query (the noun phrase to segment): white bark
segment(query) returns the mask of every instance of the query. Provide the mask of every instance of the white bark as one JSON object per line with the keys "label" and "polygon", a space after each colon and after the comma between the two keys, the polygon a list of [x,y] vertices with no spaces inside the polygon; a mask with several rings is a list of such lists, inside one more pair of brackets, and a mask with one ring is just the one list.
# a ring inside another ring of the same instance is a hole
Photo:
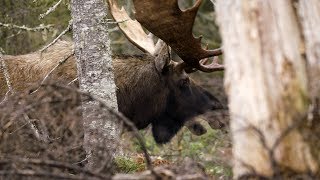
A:
{"label": "white bark", "polygon": [[[108,36],[107,16],[107,10],[105,2],[102,0],[73,0],[71,2],[73,23],[73,35],[75,43],[75,52],[77,61],[78,73],[80,85],[80,89],[90,93],[95,96],[104,100],[111,107],[117,109],[116,92],[116,87],[114,82],[114,78],[111,54],[110,45],[110,40]],[[90,155],[88,167],[92,169],[100,168],[107,161],[111,162],[110,160],[106,160],[106,154],[112,156],[116,153],[120,130],[120,124],[113,116],[102,110],[98,103],[94,101],[87,102],[84,102],[82,106],[83,110],[84,128],[85,135],[84,140],[84,145],[88,155]]]}
{"label": "white bark", "polygon": [[298,6],[299,15],[305,41],[303,45],[302,51],[306,53],[308,66],[309,80],[309,85],[310,95],[314,98],[320,96],[320,79],[319,81],[320,73],[320,0],[300,0]]}
{"label": "white bark", "polygon": [[[231,127],[233,142],[234,168],[234,174],[236,178],[249,174],[255,173],[265,176],[271,176],[275,174],[274,159],[278,167],[286,167],[295,172],[310,172],[315,174],[318,170],[319,162],[311,153],[313,147],[303,135],[300,128],[289,128],[304,120],[309,105],[308,98],[307,74],[305,60],[301,53],[301,45],[303,41],[297,17],[291,1],[287,0],[282,1],[276,0],[236,0],[217,0],[216,6],[218,21],[223,41],[226,68],[225,75],[225,87],[229,97],[229,106],[231,118]],[[270,158],[270,150],[274,150],[274,156]],[[308,29],[315,33],[320,33],[315,29]],[[288,134],[284,135],[287,129],[291,129]],[[276,145],[282,136],[280,145]]]}

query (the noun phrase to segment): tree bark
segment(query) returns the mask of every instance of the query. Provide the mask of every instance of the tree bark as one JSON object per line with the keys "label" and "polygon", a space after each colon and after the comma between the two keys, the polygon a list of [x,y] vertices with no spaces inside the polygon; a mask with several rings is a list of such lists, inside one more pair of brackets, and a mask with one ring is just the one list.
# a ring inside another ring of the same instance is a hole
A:
{"label": "tree bark", "polygon": [[317,0],[300,0],[298,4],[298,11],[300,19],[304,40],[304,45],[302,50],[306,55],[308,69],[309,81],[309,86],[310,94],[311,98],[315,99],[315,98],[320,96],[320,79],[319,81],[320,73],[320,16],[320,2]]}
{"label": "tree bark", "polygon": [[[231,119],[231,127],[233,144],[234,166],[233,170],[235,178],[239,178],[251,176],[279,177],[298,175],[319,176],[319,146],[314,146],[316,141],[307,136],[305,132],[309,135],[319,132],[319,124],[315,124],[318,128],[309,126],[307,120],[310,101],[309,95],[312,90],[308,84],[310,78],[307,74],[310,67],[306,68],[306,60],[301,50],[304,43],[308,44],[307,38],[302,36],[302,32],[294,2],[289,0],[280,1],[276,0],[240,0],[236,1],[230,0],[217,0],[216,6],[218,21],[222,37],[225,56],[225,88],[229,97],[229,107]],[[319,36],[319,29],[305,24],[302,29],[315,36]],[[301,1],[297,2],[302,6],[306,4],[315,8],[319,8],[319,1]],[[306,46],[307,57],[315,52],[319,53],[319,48],[312,46]],[[302,17],[309,22],[311,17],[319,19],[319,11],[313,9],[314,13]],[[319,57],[316,53],[313,59],[319,67]],[[319,68],[314,71],[319,74]]]}
{"label": "tree bark", "polygon": [[[77,61],[78,75],[81,90],[88,92],[97,97],[104,100],[112,108],[117,109],[116,90],[114,79],[110,45],[110,40],[108,36],[107,17],[107,10],[105,2],[102,0],[73,0],[71,3],[71,9],[73,21],[73,34],[75,45],[75,52]],[[103,168],[106,162],[111,162],[110,159],[106,160],[106,158],[112,158],[116,153],[118,141],[120,133],[120,122],[115,121],[116,118],[105,110],[101,109],[98,102],[92,101],[84,101],[82,105],[83,110],[84,130],[84,146],[87,152],[88,157],[88,165],[89,169],[94,169]]]}

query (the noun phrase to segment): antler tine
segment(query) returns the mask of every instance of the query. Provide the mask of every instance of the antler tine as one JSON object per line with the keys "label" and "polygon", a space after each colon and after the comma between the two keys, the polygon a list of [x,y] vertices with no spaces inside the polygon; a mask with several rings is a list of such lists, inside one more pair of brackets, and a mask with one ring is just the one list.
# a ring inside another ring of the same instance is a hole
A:
{"label": "antler tine", "polygon": [[166,42],[180,57],[180,58],[190,66],[202,71],[206,72],[210,72],[218,70],[222,70],[220,66],[204,65],[199,62],[202,59],[214,56],[222,55],[222,49],[208,50],[204,50],[201,45],[201,38],[195,38],[192,33],[193,26],[197,12],[202,0],[197,0],[193,7],[183,11],[179,7],[178,0],[164,0],[160,2],[156,0],[133,0],[135,6],[136,12],[135,16],[138,21],[147,29],[159,38]]}
{"label": "antler tine", "polygon": [[[224,70],[224,66],[218,63],[219,59],[218,56],[215,56],[210,64],[206,65],[207,62],[209,62],[209,58],[202,59],[199,61],[200,67],[199,65],[199,69],[196,69],[189,66],[184,62],[182,62],[184,68],[186,73],[192,73],[198,71],[196,70],[200,70],[204,72],[211,72]],[[208,45],[206,45],[206,50],[208,49]],[[215,49],[217,50],[221,50],[220,47],[219,49]]]}
{"label": "antler tine", "polygon": [[154,44],[152,36],[146,34],[139,22],[131,19],[123,7],[120,10],[117,3],[115,0],[108,0],[108,5],[112,16],[113,16],[114,20],[118,22],[118,26],[127,38],[127,39],[141,50],[144,52],[151,53],[149,54],[154,55],[156,52],[155,44]]}
{"label": "antler tine", "polygon": [[219,59],[219,57],[217,56],[215,56],[210,64],[206,65],[205,64],[201,59],[200,62],[199,70],[205,72],[211,72],[224,70],[224,66],[218,63]]}
{"label": "antler tine", "polygon": [[[206,58],[199,61],[200,67],[199,65],[199,70],[205,72],[211,72],[224,70],[224,66],[220,64],[219,63],[219,58],[218,56],[214,56],[212,62],[210,64],[206,65],[206,64],[209,60],[209,58]],[[220,47],[219,49],[215,49],[216,52],[217,50],[217,54],[221,53],[222,55],[222,50]],[[208,49],[208,45],[206,45],[206,50]]]}

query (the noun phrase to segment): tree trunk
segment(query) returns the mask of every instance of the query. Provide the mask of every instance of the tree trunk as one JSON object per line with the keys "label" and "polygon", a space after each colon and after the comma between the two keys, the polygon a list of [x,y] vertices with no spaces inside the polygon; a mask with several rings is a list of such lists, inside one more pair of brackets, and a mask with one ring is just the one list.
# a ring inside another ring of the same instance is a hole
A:
{"label": "tree trunk", "polygon": [[314,102],[320,100],[316,100],[320,97],[320,79],[319,81],[320,73],[320,2],[317,0],[300,0],[298,4],[298,11],[300,19],[303,34],[304,38],[304,43],[303,52],[306,53],[308,71],[309,79],[309,88],[310,96]]}
{"label": "tree trunk", "polygon": [[[114,79],[110,45],[110,40],[108,36],[107,17],[107,10],[105,2],[102,0],[73,0],[71,3],[71,7],[73,22],[73,34],[75,45],[75,52],[77,61],[78,75],[81,90],[85,91],[105,101],[112,108],[117,109],[116,90]],[[106,162],[111,162],[110,159],[106,160],[106,158],[112,158],[116,151],[120,133],[120,122],[116,122],[114,116],[108,113],[100,107],[98,102],[92,101],[85,101],[82,105],[83,110],[84,130],[84,146],[87,152],[89,159],[88,167],[91,169],[104,168]]]}
{"label": "tree trunk", "polygon": [[[309,95],[311,90],[307,80],[311,80],[307,73],[305,56],[300,52],[305,42],[308,61],[314,61],[317,66],[315,73],[319,74],[319,0],[302,0],[298,2],[302,14],[303,6],[311,6],[314,14],[308,10],[307,14],[301,15],[302,29],[300,25],[297,12],[293,1],[286,0],[282,1],[276,0],[240,0],[236,1],[230,0],[217,0],[216,6],[218,21],[223,41],[226,68],[225,77],[225,87],[229,97],[230,121],[233,143],[234,168],[233,169],[235,178],[242,178],[251,176],[260,177],[285,177],[298,175],[313,176],[319,176],[319,138],[314,136],[319,136],[319,122],[309,125],[308,112],[310,101]],[[317,37],[317,41],[311,37],[307,38],[306,34]],[[320,83],[319,81],[313,80],[312,82]],[[310,42],[310,38],[316,42]],[[319,94],[319,88],[315,94]],[[310,20],[315,17],[316,21]],[[303,37],[301,31],[305,32]],[[307,134],[316,138],[311,138]]]}

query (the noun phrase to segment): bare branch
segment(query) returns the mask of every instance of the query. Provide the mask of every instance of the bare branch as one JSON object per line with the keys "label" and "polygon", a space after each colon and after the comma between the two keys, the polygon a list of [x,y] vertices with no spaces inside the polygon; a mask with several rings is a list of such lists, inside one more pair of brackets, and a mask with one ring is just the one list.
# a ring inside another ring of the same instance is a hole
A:
{"label": "bare branch", "polygon": [[28,27],[24,25],[23,26],[19,26],[14,24],[9,24],[1,23],[0,21],[0,26],[5,27],[11,29],[18,29],[22,30],[35,32],[36,31],[41,31],[50,29],[54,26],[50,24],[48,25],[40,24],[39,26],[35,27]]}
{"label": "bare branch", "polygon": [[29,94],[32,94],[38,91],[41,86],[42,85],[43,85],[50,76],[56,69],[67,61],[70,57],[74,55],[74,50],[72,50],[72,52],[66,56],[61,60],[60,60],[58,64],[49,71],[41,82],[38,88],[36,89],[32,92]]}
{"label": "bare branch", "polygon": [[53,41],[44,47],[40,50],[41,53],[48,48],[54,44],[65,34],[69,31],[71,30],[72,26],[71,27],[72,23],[72,20],[70,20],[66,29],[61,32]]}
{"label": "bare branch", "polygon": [[0,59],[1,63],[0,65],[0,69],[2,72],[5,78],[6,84],[8,88],[8,90],[5,95],[4,99],[2,100],[0,104],[6,101],[8,96],[11,94],[9,93],[13,93],[13,91],[12,84],[11,84],[9,72],[5,62],[3,59],[3,56],[1,52],[0,53]]}
{"label": "bare branch", "polygon": [[84,177],[81,177],[77,176],[58,173],[44,172],[29,170],[12,170],[8,171],[2,170],[4,171],[0,171],[0,176],[15,176],[28,177],[32,178],[31,177],[35,178],[36,177],[40,177],[44,178],[44,177],[48,178],[61,179],[83,180],[87,178]]}
{"label": "bare branch", "polygon": [[97,101],[100,105],[101,107],[105,107],[107,111],[112,114],[127,125],[133,132],[134,135],[137,139],[138,140],[145,157],[146,161],[147,168],[155,175],[157,175],[154,171],[153,169],[152,162],[147,149],[146,146],[144,139],[139,132],[139,131],[135,125],[133,124],[131,120],[130,120],[121,113],[108,106],[103,100],[90,94],[91,93],[84,92],[78,89],[71,88],[67,86],[63,86],[54,84],[45,84],[47,85],[42,85],[43,87],[50,86],[54,88],[64,89],[68,90],[72,92],[75,92],[88,98]]}
{"label": "bare branch", "polygon": [[[23,115],[26,122],[26,123],[30,125],[30,128],[34,134],[35,137],[40,141],[42,141],[43,138],[41,136],[38,129],[36,127],[32,122],[28,115],[26,114]],[[45,140],[44,142],[46,142]]]}
{"label": "bare branch", "polygon": [[59,5],[62,1],[63,0],[59,0],[58,2],[48,9],[45,13],[41,14],[40,13],[39,19],[42,19],[49,14],[55,10]]}
{"label": "bare branch", "polygon": [[[53,167],[55,168],[66,169],[74,171],[95,177],[101,179],[109,179],[109,176],[107,176],[90,171],[86,169],[63,162],[54,161],[50,160],[34,159],[30,159],[14,157],[13,158],[2,160],[0,160],[0,164],[22,163],[25,164],[32,164],[42,166]],[[35,172],[33,173],[37,173],[39,172]],[[44,175],[41,176],[45,176],[45,173]],[[4,173],[3,171],[2,173]],[[1,176],[1,172],[0,174]]]}
{"label": "bare branch", "polygon": [[78,82],[78,78],[76,78],[74,79],[67,84],[68,86],[76,82],[77,80]]}

